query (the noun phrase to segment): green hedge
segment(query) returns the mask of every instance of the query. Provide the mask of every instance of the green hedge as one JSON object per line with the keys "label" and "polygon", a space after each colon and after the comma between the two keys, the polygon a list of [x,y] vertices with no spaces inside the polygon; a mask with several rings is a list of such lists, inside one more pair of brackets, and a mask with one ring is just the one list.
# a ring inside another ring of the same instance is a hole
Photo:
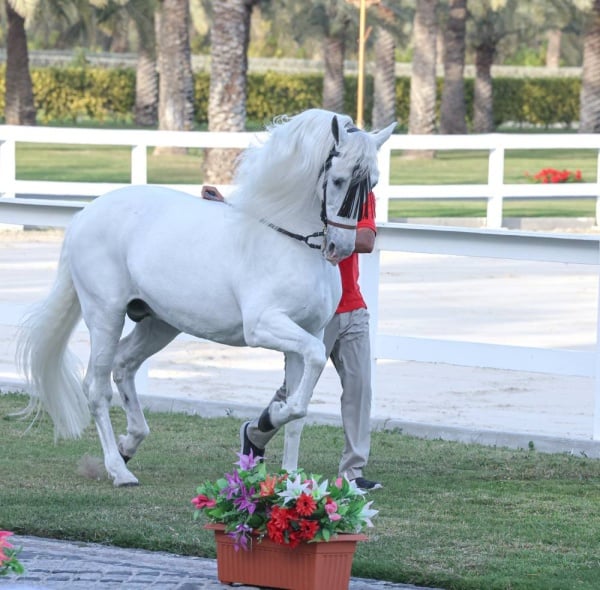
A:
{"label": "green hedge", "polygon": [[[135,98],[135,71],[131,69],[107,69],[87,67],[34,68],[31,72],[38,118],[42,123],[61,122],[76,122],[82,119],[132,121]],[[556,124],[570,124],[579,119],[580,78],[498,78],[493,80],[494,104],[494,119],[497,126],[509,122],[548,126]],[[262,74],[249,74],[248,81],[247,119],[255,122],[266,123],[278,114],[299,112],[308,108],[321,106],[322,76],[315,74],[283,74],[270,72]],[[195,117],[198,124],[207,124],[209,74],[200,73],[195,75]],[[396,113],[402,128],[408,120],[410,97],[410,78],[397,78]],[[347,113],[356,113],[356,76],[346,78],[346,87],[344,108]],[[369,125],[372,106],[373,82],[371,77],[366,78],[365,120]],[[473,96],[473,79],[466,79],[465,83],[468,123],[471,123]],[[0,67],[0,117],[4,112],[5,65]],[[438,79],[438,109],[443,81]]]}

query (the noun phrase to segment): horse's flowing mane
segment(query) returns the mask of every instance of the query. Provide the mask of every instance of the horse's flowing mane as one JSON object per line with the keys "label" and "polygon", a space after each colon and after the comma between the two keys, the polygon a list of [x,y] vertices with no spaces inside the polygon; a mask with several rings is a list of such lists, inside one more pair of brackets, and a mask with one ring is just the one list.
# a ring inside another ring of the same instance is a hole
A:
{"label": "horse's flowing mane", "polygon": [[[320,171],[334,144],[331,125],[334,113],[318,109],[311,109],[292,117],[280,116],[268,127],[269,135],[262,145],[249,148],[242,154],[235,181],[237,187],[229,200],[235,207],[250,213],[253,217],[264,218],[274,223],[283,223],[290,219],[307,227],[318,221],[320,206],[316,189]],[[340,126],[351,125],[352,119],[345,115],[338,115]],[[360,162],[360,152],[357,148],[356,160]]]}

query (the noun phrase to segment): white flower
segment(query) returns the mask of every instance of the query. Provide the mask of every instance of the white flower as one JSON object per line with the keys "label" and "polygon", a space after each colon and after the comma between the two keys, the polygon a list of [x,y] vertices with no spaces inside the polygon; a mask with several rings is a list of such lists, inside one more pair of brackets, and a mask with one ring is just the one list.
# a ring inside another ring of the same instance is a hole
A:
{"label": "white flower", "polygon": [[354,495],[358,495],[362,496],[366,494],[366,491],[358,487],[355,481],[356,480],[348,480],[347,475],[343,475],[348,482],[350,486],[349,494]]}
{"label": "white flower", "polygon": [[364,505],[359,516],[360,519],[365,522],[367,527],[373,527],[373,522],[372,524],[371,518],[375,516],[380,511],[369,508],[374,501],[370,501]]}
{"label": "white flower", "polygon": [[327,489],[328,487],[328,480],[323,481],[321,484],[316,487],[317,481],[313,479],[311,482],[311,486],[312,490],[311,493],[313,498],[317,501],[328,495]]}
{"label": "white flower", "polygon": [[303,493],[310,493],[308,481],[303,483],[301,475],[297,475],[293,481],[290,476],[286,481],[286,489],[283,491],[277,494],[284,499],[284,505],[290,500],[296,499]]}

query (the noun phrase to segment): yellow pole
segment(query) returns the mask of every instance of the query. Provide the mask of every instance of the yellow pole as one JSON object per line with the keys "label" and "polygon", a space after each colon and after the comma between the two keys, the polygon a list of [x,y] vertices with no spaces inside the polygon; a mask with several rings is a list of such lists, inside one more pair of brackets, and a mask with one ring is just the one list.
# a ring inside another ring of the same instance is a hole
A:
{"label": "yellow pole", "polygon": [[357,111],[356,124],[358,128],[362,128],[364,124],[364,88],[365,66],[365,40],[366,12],[366,0],[360,0],[359,37],[358,60],[358,72],[357,95]]}

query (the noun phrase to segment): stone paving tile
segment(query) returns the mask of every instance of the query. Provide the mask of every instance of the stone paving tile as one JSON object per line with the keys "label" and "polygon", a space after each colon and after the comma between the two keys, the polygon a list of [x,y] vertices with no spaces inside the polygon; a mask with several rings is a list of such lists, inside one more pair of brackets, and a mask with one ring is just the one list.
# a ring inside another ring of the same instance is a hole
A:
{"label": "stone paving tile", "polygon": [[[0,579],[0,590],[222,590],[231,590],[232,586],[221,584],[217,578],[216,560],[133,549],[125,549],[94,544],[69,542],[15,535],[13,544],[24,547],[20,557],[26,569],[25,576]],[[348,590],[424,590],[411,585],[390,583],[381,581],[352,578]],[[235,590],[252,590],[256,587],[236,585]]]}

